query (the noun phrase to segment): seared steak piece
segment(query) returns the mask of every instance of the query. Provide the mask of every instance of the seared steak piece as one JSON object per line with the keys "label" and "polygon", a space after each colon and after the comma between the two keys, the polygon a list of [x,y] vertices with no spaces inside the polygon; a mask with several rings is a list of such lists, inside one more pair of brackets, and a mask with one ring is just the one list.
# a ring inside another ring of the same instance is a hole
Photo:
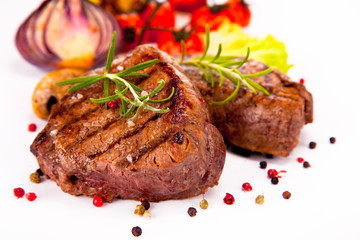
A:
{"label": "seared steak piece", "polygon": [[[297,144],[300,131],[304,124],[313,122],[313,105],[312,96],[302,84],[292,82],[290,78],[275,69],[267,75],[255,78],[253,80],[267,89],[271,96],[266,96],[262,93],[256,94],[246,87],[242,87],[236,97],[224,105],[215,105],[208,103],[211,101],[220,101],[226,99],[234,90],[236,85],[224,78],[224,83],[222,87],[218,87],[212,88],[205,80],[202,73],[198,68],[183,66],[185,73],[199,90],[207,103],[212,115],[213,123],[230,143],[239,147],[255,152],[287,156]],[[240,68],[240,72],[244,74],[251,74],[262,71],[268,68],[266,65],[255,61],[249,61]],[[214,72],[217,83],[219,80],[219,76]]]}
{"label": "seared steak piece", "polygon": [[36,138],[31,146],[31,151],[36,157],[40,167],[44,174],[56,182],[63,191],[75,195],[83,194],[92,197],[99,195],[109,202],[116,197],[128,199],[155,201],[186,198],[205,193],[208,188],[217,184],[222,171],[225,159],[225,144],[219,131],[212,125],[210,115],[206,104],[201,102],[199,93],[186,76],[179,71],[180,67],[169,63],[171,59],[168,55],[149,45],[144,45],[137,48],[126,56],[124,60],[118,58],[113,65],[111,72],[117,72],[139,63],[158,58],[161,62],[141,72],[150,74],[150,78],[127,78],[149,93],[157,86],[160,79],[165,80],[165,87],[154,99],[163,99],[170,95],[173,86],[176,94],[168,101],[151,105],[163,109],[169,106],[170,112],[163,114],[159,114],[143,109],[138,117],[131,121],[120,116],[117,110],[110,109],[106,110],[104,105],[90,102],[89,97],[98,98],[103,97],[103,89],[102,82],[72,93],[67,93],[54,108],[50,115],[48,123]]}

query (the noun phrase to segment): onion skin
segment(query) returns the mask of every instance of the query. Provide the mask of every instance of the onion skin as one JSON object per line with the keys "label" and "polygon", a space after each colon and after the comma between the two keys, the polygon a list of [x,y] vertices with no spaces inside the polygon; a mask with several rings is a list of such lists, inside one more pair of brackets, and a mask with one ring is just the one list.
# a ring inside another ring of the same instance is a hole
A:
{"label": "onion skin", "polygon": [[[30,63],[43,68],[53,69],[67,67],[83,68],[88,69],[97,66],[106,60],[108,50],[110,46],[113,31],[117,31],[118,35],[121,34],[120,28],[115,18],[110,14],[98,6],[85,0],[51,0],[42,2],[40,6],[21,24],[17,32],[15,42],[19,53]],[[116,48],[117,52],[120,48],[121,36],[117,38]]]}

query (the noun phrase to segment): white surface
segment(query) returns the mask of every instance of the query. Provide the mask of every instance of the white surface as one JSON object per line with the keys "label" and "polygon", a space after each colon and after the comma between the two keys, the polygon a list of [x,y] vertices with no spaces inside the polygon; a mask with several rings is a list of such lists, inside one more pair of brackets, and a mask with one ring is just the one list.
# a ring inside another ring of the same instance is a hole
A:
{"label": "white surface", "polygon": [[[198,207],[201,196],[186,200],[161,202],[151,205],[152,219],[146,220],[132,213],[138,202],[119,200],[96,209],[92,204],[92,199],[84,197],[74,197],[64,193],[50,180],[37,185],[29,182],[28,175],[37,168],[36,160],[29,151],[29,146],[36,135],[27,131],[28,123],[35,122],[40,129],[46,124],[32,113],[31,96],[36,84],[45,72],[25,62],[18,53],[14,44],[14,38],[17,27],[41,1],[3,1],[0,10],[0,24],[1,28],[0,51],[1,87],[0,102],[2,111],[0,123],[2,163],[0,186],[1,197],[0,210],[2,222],[0,226],[0,239],[133,239],[131,228],[139,225],[144,233],[139,239],[317,239],[360,239],[359,181],[360,158],[358,149],[359,143],[359,97],[360,81],[358,72],[359,44],[360,3],[355,0],[336,1],[292,0],[249,0],[253,16],[251,24],[246,31],[252,34],[262,36],[270,33],[286,43],[291,62],[296,66],[288,73],[296,82],[301,77],[305,78],[307,88],[312,92],[314,98],[315,122],[303,129],[298,146],[287,159],[279,157],[268,161],[268,168],[284,169],[288,171],[277,186],[270,184],[265,171],[258,168],[258,163],[263,157],[244,158],[229,153],[219,185],[208,192],[205,197],[209,202],[209,209],[203,210]],[[20,186],[39,195],[33,203],[24,198],[18,200],[13,196],[12,189]],[[222,200],[226,192],[232,193],[236,200],[233,206],[224,205]],[[305,169],[295,160],[301,156],[311,163],[311,169]],[[254,204],[255,196],[265,193],[265,203],[261,206]],[[198,215],[192,219],[186,214],[189,206],[197,207]],[[243,192],[240,185],[246,181],[252,184],[253,192]],[[281,195],[286,189],[293,194],[290,200],[284,200]],[[318,145],[314,151],[307,147],[309,141],[316,141]],[[328,140],[332,135],[337,138],[336,144],[331,145]]]}

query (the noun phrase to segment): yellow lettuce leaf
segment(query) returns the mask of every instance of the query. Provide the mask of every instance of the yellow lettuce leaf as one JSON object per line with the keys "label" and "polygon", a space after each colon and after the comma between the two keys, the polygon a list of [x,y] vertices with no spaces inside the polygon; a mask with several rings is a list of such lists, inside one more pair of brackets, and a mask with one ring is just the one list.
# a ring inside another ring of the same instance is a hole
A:
{"label": "yellow lettuce leaf", "polygon": [[232,23],[228,21],[224,21],[222,25],[215,31],[210,32],[210,36],[211,42],[208,54],[214,55],[217,53],[218,45],[222,43],[222,55],[224,56],[228,55],[233,56],[245,56],[247,47],[250,47],[250,59],[262,62],[273,68],[275,68],[286,74],[293,65],[287,62],[288,55],[286,51],[285,44],[279,41],[271,35],[267,35],[265,38],[261,39],[256,38],[244,33],[239,25]]}

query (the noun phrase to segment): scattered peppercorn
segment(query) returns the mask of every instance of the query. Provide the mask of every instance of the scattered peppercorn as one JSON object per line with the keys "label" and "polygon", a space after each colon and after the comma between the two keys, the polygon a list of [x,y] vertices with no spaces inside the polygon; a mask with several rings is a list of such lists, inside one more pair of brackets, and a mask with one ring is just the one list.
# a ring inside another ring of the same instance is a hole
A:
{"label": "scattered peppercorn", "polygon": [[311,149],[315,149],[316,147],[316,142],[311,141],[309,144],[309,148]]}
{"label": "scattered peppercorn", "polygon": [[267,173],[269,178],[277,177],[280,178],[282,177],[278,175],[281,173],[285,173],[288,171],[282,170],[278,172],[277,170],[273,169],[269,169]]}
{"label": "scattered peppercorn", "polygon": [[103,206],[103,201],[101,197],[99,196],[95,196],[93,200],[93,204],[94,206],[99,207]]}
{"label": "scattered peppercorn", "polygon": [[150,208],[150,203],[148,201],[144,200],[142,201],[141,202],[141,206],[142,204],[145,208],[145,210],[151,209]]}
{"label": "scattered peppercorn", "polygon": [[35,193],[31,192],[30,192],[26,194],[25,193],[25,197],[30,201],[34,201],[37,197]]}
{"label": "scattered peppercorn", "polygon": [[189,208],[187,212],[190,217],[192,217],[196,216],[197,212],[197,210],[193,207],[189,207]]}
{"label": "scattered peppercorn", "polygon": [[297,161],[300,163],[303,163],[304,161],[304,159],[300,157],[298,159],[297,157]]}
{"label": "scattered peppercorn", "polygon": [[40,176],[38,172],[33,172],[35,173],[31,173],[30,176],[30,181],[34,183],[40,183]]}
{"label": "scattered peppercorn", "polygon": [[145,207],[142,205],[137,205],[134,211],[134,214],[137,215],[143,215],[145,211]]}
{"label": "scattered peppercorn", "polygon": [[203,199],[200,203],[200,208],[203,209],[207,209],[208,208],[208,204],[207,200]]}
{"label": "scattered peppercorn", "polygon": [[29,123],[28,130],[31,132],[35,132],[37,128],[36,124],[32,123],[30,125]]}
{"label": "scattered peppercorn", "polygon": [[267,165],[267,162],[265,161],[261,161],[260,164],[260,168],[262,169],[266,169]]}
{"label": "scattered peppercorn", "polygon": [[225,204],[230,205],[232,205],[233,204],[235,200],[232,194],[228,193],[226,193],[226,195],[223,200]]}
{"label": "scattered peppercorn", "polygon": [[118,101],[117,100],[113,100],[111,101],[110,101],[107,103],[108,107],[112,109],[116,109],[118,106]]}
{"label": "scattered peppercorn", "polygon": [[262,195],[258,195],[255,200],[255,203],[260,205],[264,203],[264,196]]}
{"label": "scattered peppercorn", "polygon": [[289,191],[285,191],[285,193],[284,191],[282,195],[284,199],[289,199],[291,197],[291,193]]}
{"label": "scattered peppercorn", "polygon": [[132,228],[132,232],[133,236],[137,237],[141,235],[142,233],[142,229],[139,227],[137,226]]}
{"label": "scattered peppercorn", "polygon": [[35,171],[38,172],[39,176],[43,176],[44,175],[41,169],[40,168]]}
{"label": "scattered peppercorn", "polygon": [[243,184],[242,187],[244,191],[251,191],[252,190],[252,186],[247,182]]}
{"label": "scattered peppercorn", "polygon": [[280,182],[279,181],[278,177],[275,177],[271,178],[271,183],[275,185],[276,185]]}
{"label": "scattered peppercorn", "polygon": [[306,81],[302,78],[298,81],[302,84],[306,83],[304,82]]}
{"label": "scattered peppercorn", "polygon": [[151,219],[151,212],[149,210],[145,210],[144,214],[143,215],[145,219]]}
{"label": "scattered peppercorn", "polygon": [[331,144],[334,144],[336,142],[336,138],[334,137],[332,137],[329,139]]}
{"label": "scattered peppercorn", "polygon": [[18,187],[19,188],[15,188],[13,189],[14,195],[18,198],[20,198],[24,196],[25,192],[22,188]]}
{"label": "scattered peppercorn", "polygon": [[307,168],[311,167],[309,163],[310,162],[305,161],[303,164],[304,169],[305,168]]}

